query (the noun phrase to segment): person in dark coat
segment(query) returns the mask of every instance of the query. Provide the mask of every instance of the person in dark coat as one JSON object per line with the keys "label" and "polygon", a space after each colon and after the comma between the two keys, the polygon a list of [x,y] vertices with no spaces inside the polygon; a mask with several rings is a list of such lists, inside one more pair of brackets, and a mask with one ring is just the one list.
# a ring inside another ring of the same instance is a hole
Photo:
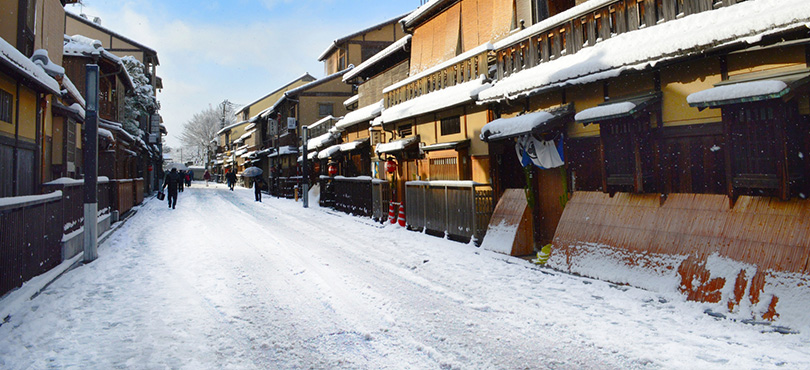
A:
{"label": "person in dark coat", "polygon": [[208,170],[205,170],[203,177],[204,181],[205,179],[206,187],[208,187],[208,184],[211,179],[211,175]]}
{"label": "person in dark coat", "polygon": [[[184,187],[185,179],[184,181],[185,176],[184,171],[180,170],[181,171],[177,171],[178,181],[179,181],[178,186],[178,190],[179,192],[183,192],[184,191]],[[174,168],[171,170],[175,170]]]}
{"label": "person in dark coat", "polygon": [[236,175],[235,171],[231,170],[225,175],[229,187],[232,192],[233,192],[236,181]]}
{"label": "person in dark coat", "polygon": [[265,186],[265,182],[260,176],[256,176],[254,179],[254,185],[255,201],[260,202],[261,202],[261,192],[262,190]]}
{"label": "person in dark coat", "polygon": [[176,168],[172,168],[170,172],[166,174],[162,190],[168,188],[167,196],[168,202],[168,207],[174,209],[177,202],[178,192],[178,188],[182,183],[182,179]]}

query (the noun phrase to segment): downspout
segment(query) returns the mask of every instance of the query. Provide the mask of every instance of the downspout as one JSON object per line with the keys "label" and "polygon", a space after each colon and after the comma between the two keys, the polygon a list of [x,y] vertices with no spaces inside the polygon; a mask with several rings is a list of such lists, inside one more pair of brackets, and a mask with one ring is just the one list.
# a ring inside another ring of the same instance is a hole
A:
{"label": "downspout", "polygon": [[18,196],[18,185],[19,181],[18,177],[19,159],[19,145],[20,105],[20,82],[17,80],[15,95],[16,100],[15,105],[15,122],[14,143],[12,159],[12,196]]}

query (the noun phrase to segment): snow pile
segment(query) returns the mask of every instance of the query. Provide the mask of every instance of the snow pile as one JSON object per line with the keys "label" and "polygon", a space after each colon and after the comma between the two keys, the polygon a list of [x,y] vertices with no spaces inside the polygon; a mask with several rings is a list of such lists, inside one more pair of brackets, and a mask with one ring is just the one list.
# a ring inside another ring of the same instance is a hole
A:
{"label": "snow pile", "polygon": [[479,95],[481,103],[517,98],[538,90],[571,84],[584,84],[616,76],[625,70],[648,68],[661,62],[703,52],[711,48],[735,42],[756,43],[764,36],[798,28],[806,28],[810,23],[810,2],[803,0],[759,0],[744,2],[715,10],[698,13],[643,29],[621,34],[570,55],[546,62],[503,79]]}
{"label": "snow pile", "polygon": [[22,196],[10,197],[6,197],[0,198],[0,207],[7,208],[13,207],[22,206],[33,203],[42,203],[50,201],[59,200],[62,196],[62,191],[55,191],[49,194],[37,195]]}
{"label": "snow pile", "polygon": [[519,225],[515,224],[507,224],[506,220],[501,220],[500,224],[488,228],[485,236],[481,244],[482,249],[504,254],[511,255],[513,243],[518,230]]}

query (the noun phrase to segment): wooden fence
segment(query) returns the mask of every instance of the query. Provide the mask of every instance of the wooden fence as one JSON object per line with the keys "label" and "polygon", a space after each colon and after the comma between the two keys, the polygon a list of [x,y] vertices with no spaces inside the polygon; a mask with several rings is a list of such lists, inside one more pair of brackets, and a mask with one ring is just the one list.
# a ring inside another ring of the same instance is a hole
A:
{"label": "wooden fence", "polygon": [[[20,286],[26,281],[49,270],[62,262],[62,243],[65,236],[76,232],[83,228],[84,210],[83,182],[79,180],[51,182],[42,186],[45,195],[23,197],[1,198],[4,202],[0,203],[0,253],[0,296]],[[144,197],[143,188],[143,179],[135,180],[118,180],[110,181],[100,177],[98,184],[98,213],[100,217],[116,210],[122,214],[131,209],[135,202],[141,203]]]}
{"label": "wooden fence", "polygon": [[372,216],[373,203],[372,196],[372,178],[367,176],[357,177],[346,177],[338,176],[334,177],[320,176],[320,205],[323,207],[329,207],[342,212],[360,216],[368,217]]}
{"label": "wooden fence", "polygon": [[451,238],[466,241],[472,240],[478,244],[482,241],[494,208],[492,189],[489,184],[480,184],[469,181],[406,181],[405,206],[406,223],[409,227],[415,229],[423,229],[429,232],[444,234]]}
{"label": "wooden fence", "polygon": [[0,271],[0,296],[15,288],[19,287],[26,281],[45,272],[61,263],[61,249],[60,242],[63,234],[62,227],[63,223],[60,218],[62,206],[62,193],[57,191],[47,196],[39,196],[17,197],[13,203],[0,206]]}

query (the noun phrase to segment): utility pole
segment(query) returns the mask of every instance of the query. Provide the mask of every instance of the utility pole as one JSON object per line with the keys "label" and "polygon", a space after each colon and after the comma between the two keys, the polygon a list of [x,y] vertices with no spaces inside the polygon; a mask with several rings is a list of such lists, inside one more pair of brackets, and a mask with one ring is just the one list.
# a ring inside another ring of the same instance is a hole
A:
{"label": "utility pole", "polygon": [[97,211],[98,207],[97,194],[98,170],[98,112],[99,90],[99,65],[89,63],[86,67],[86,106],[84,127],[85,131],[85,139],[83,147],[84,195],[84,262],[89,263],[98,258],[97,243],[97,220],[98,216]]}

